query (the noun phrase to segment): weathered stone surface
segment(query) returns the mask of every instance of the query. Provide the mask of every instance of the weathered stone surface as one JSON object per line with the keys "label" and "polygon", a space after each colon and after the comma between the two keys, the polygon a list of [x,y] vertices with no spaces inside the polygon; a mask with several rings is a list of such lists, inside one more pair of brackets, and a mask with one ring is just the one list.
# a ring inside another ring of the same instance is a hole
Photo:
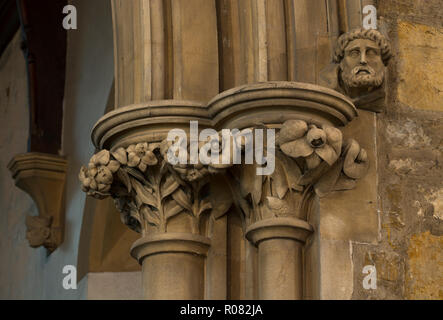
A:
{"label": "weathered stone surface", "polygon": [[408,249],[408,271],[406,281],[407,287],[406,294],[406,298],[411,299],[434,299],[443,300],[443,237],[433,236],[429,231],[424,233],[418,234],[411,237]]}
{"label": "weathered stone surface", "polygon": [[[404,258],[399,254],[389,249],[381,249],[377,246],[356,243],[352,243],[352,255],[354,275],[354,286],[353,299],[400,299],[403,295],[404,261]],[[368,275],[362,272],[365,266],[374,266],[376,271],[376,289],[364,289],[363,284],[364,278]]]}
{"label": "weathered stone surface", "polygon": [[401,102],[414,108],[426,110],[436,110],[443,111],[443,79],[441,76],[441,71],[443,67],[443,28],[439,28],[418,24],[414,24],[401,20],[398,24],[399,54],[399,78],[398,97]]}

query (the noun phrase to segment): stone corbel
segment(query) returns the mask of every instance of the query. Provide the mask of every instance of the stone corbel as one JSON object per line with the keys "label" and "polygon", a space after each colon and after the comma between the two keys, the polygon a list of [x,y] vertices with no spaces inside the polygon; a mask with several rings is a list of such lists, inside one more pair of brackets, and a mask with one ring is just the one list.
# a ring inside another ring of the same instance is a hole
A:
{"label": "stone corbel", "polygon": [[15,156],[8,165],[10,171],[17,187],[29,194],[35,202],[40,216],[28,216],[26,220],[27,232],[26,236],[31,247],[35,248],[43,246],[51,252],[55,250],[63,241],[64,232],[65,206],[64,202],[67,166],[67,161],[65,158],[50,154],[34,153],[29,153]]}

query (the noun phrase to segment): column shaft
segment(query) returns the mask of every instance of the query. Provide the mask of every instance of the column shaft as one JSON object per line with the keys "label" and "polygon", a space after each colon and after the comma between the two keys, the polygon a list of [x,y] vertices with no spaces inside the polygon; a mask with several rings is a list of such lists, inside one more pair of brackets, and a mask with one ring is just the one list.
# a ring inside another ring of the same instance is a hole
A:
{"label": "column shaft", "polygon": [[205,262],[209,246],[209,239],[202,236],[182,233],[165,233],[145,237],[136,241],[132,247],[130,254],[142,264],[143,284],[144,298],[148,300],[200,300],[204,299],[205,294]]}
{"label": "column shaft", "polygon": [[258,247],[259,275],[259,298],[265,300],[300,300],[303,296],[302,267],[302,243],[293,239],[270,239],[261,242]]}

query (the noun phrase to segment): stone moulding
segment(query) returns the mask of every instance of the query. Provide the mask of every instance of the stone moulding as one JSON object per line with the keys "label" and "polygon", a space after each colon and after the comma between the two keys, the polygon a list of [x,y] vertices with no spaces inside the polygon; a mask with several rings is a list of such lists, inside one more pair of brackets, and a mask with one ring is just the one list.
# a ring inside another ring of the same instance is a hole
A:
{"label": "stone moulding", "polygon": [[107,149],[114,150],[120,147],[126,147],[131,144],[142,142],[157,142],[163,140],[171,129],[189,129],[189,121],[198,121],[201,128],[211,127],[212,123],[208,113],[205,107],[202,103],[190,101],[170,100],[161,100],[138,105],[134,105],[118,109],[108,113],[99,120],[94,127],[91,135],[94,145],[99,149]]}
{"label": "stone moulding", "polygon": [[27,226],[27,238],[32,248],[43,246],[52,252],[62,243],[64,234],[65,205],[64,201],[67,166],[67,160],[62,157],[50,154],[35,153],[19,154],[13,158],[8,165],[8,169],[10,170],[15,181],[15,185],[27,193],[35,202],[40,216],[34,217],[28,217],[26,222]]}
{"label": "stone moulding", "polygon": [[218,95],[208,103],[207,109],[213,120],[213,126],[218,129],[231,128],[243,129],[261,123],[268,125],[278,125],[290,119],[299,119],[319,125],[327,124],[333,126],[344,126],[358,116],[357,110],[349,99],[333,90],[315,85],[306,83],[276,81],[242,86],[228,90]]}
{"label": "stone moulding", "polygon": [[141,238],[134,243],[130,251],[132,256],[142,264],[142,260],[147,257],[153,255],[167,252],[170,253],[176,252],[177,253],[187,253],[193,255],[206,256],[210,245],[210,239],[202,236],[184,233],[174,234],[176,233],[168,233],[164,234],[158,234],[153,236]]}
{"label": "stone moulding", "polygon": [[278,125],[289,119],[301,119],[319,125],[344,126],[358,116],[357,110],[351,101],[343,95],[331,89],[311,84],[304,83],[276,81],[242,86],[228,90],[214,97],[207,105],[197,102],[190,101],[170,100],[152,101],[148,103],[129,106],[115,110],[105,115],[97,122],[92,131],[91,137],[96,148],[112,150],[132,144],[142,142],[159,142],[166,138],[168,131],[175,128],[189,130],[189,121],[198,121],[200,128],[230,129],[234,128],[241,129],[254,126],[258,123]]}
{"label": "stone moulding", "polygon": [[292,239],[304,243],[309,236],[313,231],[313,227],[305,221],[294,218],[277,218],[275,219],[267,219],[256,223],[247,228],[246,232],[246,238],[256,245],[263,241],[270,239],[279,238]]}

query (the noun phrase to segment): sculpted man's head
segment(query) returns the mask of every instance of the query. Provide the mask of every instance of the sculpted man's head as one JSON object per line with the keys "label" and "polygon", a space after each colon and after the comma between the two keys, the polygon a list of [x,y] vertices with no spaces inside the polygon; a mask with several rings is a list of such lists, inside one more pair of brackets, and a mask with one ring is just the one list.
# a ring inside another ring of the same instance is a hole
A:
{"label": "sculpted man's head", "polygon": [[339,76],[343,86],[346,91],[352,91],[356,89],[368,91],[374,88],[380,87],[383,83],[385,75],[385,69],[391,57],[391,49],[388,41],[381,33],[376,30],[369,30],[359,29],[344,34],[338,39],[337,46],[334,55],[334,62],[339,64]]}

